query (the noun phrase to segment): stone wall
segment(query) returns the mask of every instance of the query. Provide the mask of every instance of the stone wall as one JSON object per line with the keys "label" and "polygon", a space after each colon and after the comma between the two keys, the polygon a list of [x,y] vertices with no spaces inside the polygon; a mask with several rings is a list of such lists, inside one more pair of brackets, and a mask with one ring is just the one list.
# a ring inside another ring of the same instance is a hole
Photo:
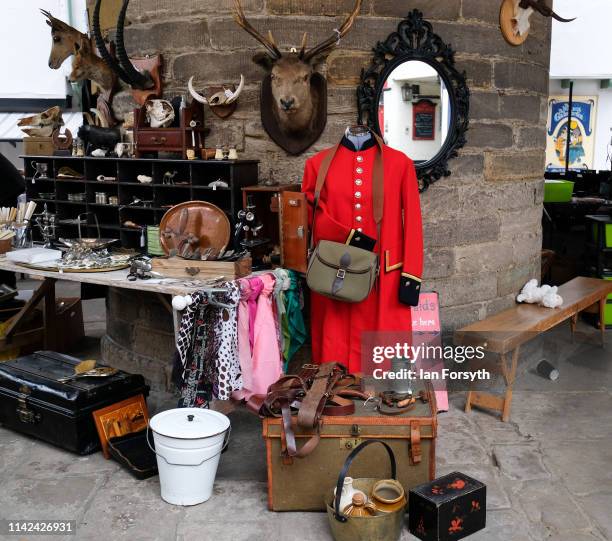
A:
{"label": "stone wall", "polygon": [[[330,54],[326,68],[329,82],[329,115],[327,128],[319,142],[301,157],[289,157],[269,139],[261,127],[258,94],[262,70],[250,61],[260,44],[234,24],[230,13],[231,0],[131,0],[129,15],[132,24],[126,32],[130,53],[163,53],[166,95],[185,93],[187,79],[194,74],[199,86],[237,81],[243,72],[248,83],[235,114],[224,122],[209,116],[213,130],[206,144],[227,143],[237,146],[243,157],[261,159],[260,178],[266,178],[271,170],[282,183],[300,182],[305,158],[337,141],[344,127],[356,120],[355,88],[361,68],[369,62],[372,45],[386,37],[411,8],[421,9],[443,39],[453,45],[459,66],[467,72],[472,92],[470,143],[452,163],[453,175],[433,186],[421,199],[425,224],[426,288],[440,292],[446,330],[496,312],[512,303],[513,296],[529,277],[539,276],[546,112],[550,39],[550,21],[534,14],[532,36],[518,49],[505,44],[498,27],[499,0],[363,0],[362,15],[339,49]],[[303,32],[308,30],[310,44],[328,35],[342,15],[350,10],[353,0],[242,0],[249,19],[263,33],[270,28],[283,50],[299,44]]]}

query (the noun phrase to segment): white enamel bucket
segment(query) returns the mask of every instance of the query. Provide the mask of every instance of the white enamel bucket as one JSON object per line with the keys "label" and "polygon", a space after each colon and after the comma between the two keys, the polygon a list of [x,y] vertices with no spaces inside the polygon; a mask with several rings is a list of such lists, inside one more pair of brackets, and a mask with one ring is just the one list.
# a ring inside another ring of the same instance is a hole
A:
{"label": "white enamel bucket", "polygon": [[206,501],[211,497],[217,469],[221,453],[227,445],[231,428],[228,417],[218,412],[196,408],[180,408],[164,411],[154,416],[150,421],[149,427],[153,432],[159,475],[162,499],[170,504],[186,506],[199,504]]}

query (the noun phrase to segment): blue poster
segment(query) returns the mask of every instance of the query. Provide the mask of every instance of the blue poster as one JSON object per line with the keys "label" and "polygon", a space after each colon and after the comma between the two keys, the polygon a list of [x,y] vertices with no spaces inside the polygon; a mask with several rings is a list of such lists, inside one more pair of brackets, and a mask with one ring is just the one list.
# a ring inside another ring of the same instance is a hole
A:
{"label": "blue poster", "polygon": [[547,155],[546,170],[552,172],[560,172],[565,171],[568,134],[570,142],[569,149],[569,168],[573,170],[581,170],[592,169],[594,156],[594,129],[596,113],[596,97],[576,97],[573,102],[571,120],[568,127],[569,111],[569,105],[567,97],[554,97],[549,99],[549,114],[547,130]]}

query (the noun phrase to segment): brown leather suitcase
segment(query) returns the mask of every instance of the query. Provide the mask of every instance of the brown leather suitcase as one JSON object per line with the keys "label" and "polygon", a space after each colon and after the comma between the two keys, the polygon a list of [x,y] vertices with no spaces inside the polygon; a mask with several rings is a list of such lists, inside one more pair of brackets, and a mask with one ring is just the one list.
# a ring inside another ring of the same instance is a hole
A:
{"label": "brown leather suitcase", "polygon": [[280,193],[281,254],[282,262],[282,267],[302,273],[306,273],[307,267],[308,231],[308,208],[305,194],[300,192],[288,191]]}
{"label": "brown leather suitcase", "polygon": [[[323,416],[320,441],[314,451],[304,458],[290,458],[283,456],[284,442],[281,419],[268,417],[263,420],[263,434],[266,444],[268,484],[268,507],[275,511],[322,511],[326,509],[324,498],[335,485],[340,470],[350,452],[364,440],[374,438],[382,440],[392,448],[397,461],[397,476],[407,492],[413,487],[435,479],[435,443],[437,432],[436,399],[430,384],[426,389],[429,400],[425,405],[418,400],[413,410],[398,416],[381,415],[361,400],[355,401],[355,414],[350,416]],[[384,447],[372,445],[363,451],[363,457],[351,467],[352,477],[382,477],[381,468],[389,462]],[[313,431],[298,427],[296,416],[292,416],[292,423],[298,446],[313,435]]]}

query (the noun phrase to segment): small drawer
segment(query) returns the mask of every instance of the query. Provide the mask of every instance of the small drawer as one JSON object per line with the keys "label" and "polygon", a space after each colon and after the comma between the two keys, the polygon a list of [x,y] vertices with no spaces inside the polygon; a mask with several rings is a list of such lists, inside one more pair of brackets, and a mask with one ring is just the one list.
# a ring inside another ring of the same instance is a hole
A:
{"label": "small drawer", "polygon": [[137,135],[137,145],[143,147],[151,148],[152,147],[182,147],[182,137],[180,131],[139,131]]}

